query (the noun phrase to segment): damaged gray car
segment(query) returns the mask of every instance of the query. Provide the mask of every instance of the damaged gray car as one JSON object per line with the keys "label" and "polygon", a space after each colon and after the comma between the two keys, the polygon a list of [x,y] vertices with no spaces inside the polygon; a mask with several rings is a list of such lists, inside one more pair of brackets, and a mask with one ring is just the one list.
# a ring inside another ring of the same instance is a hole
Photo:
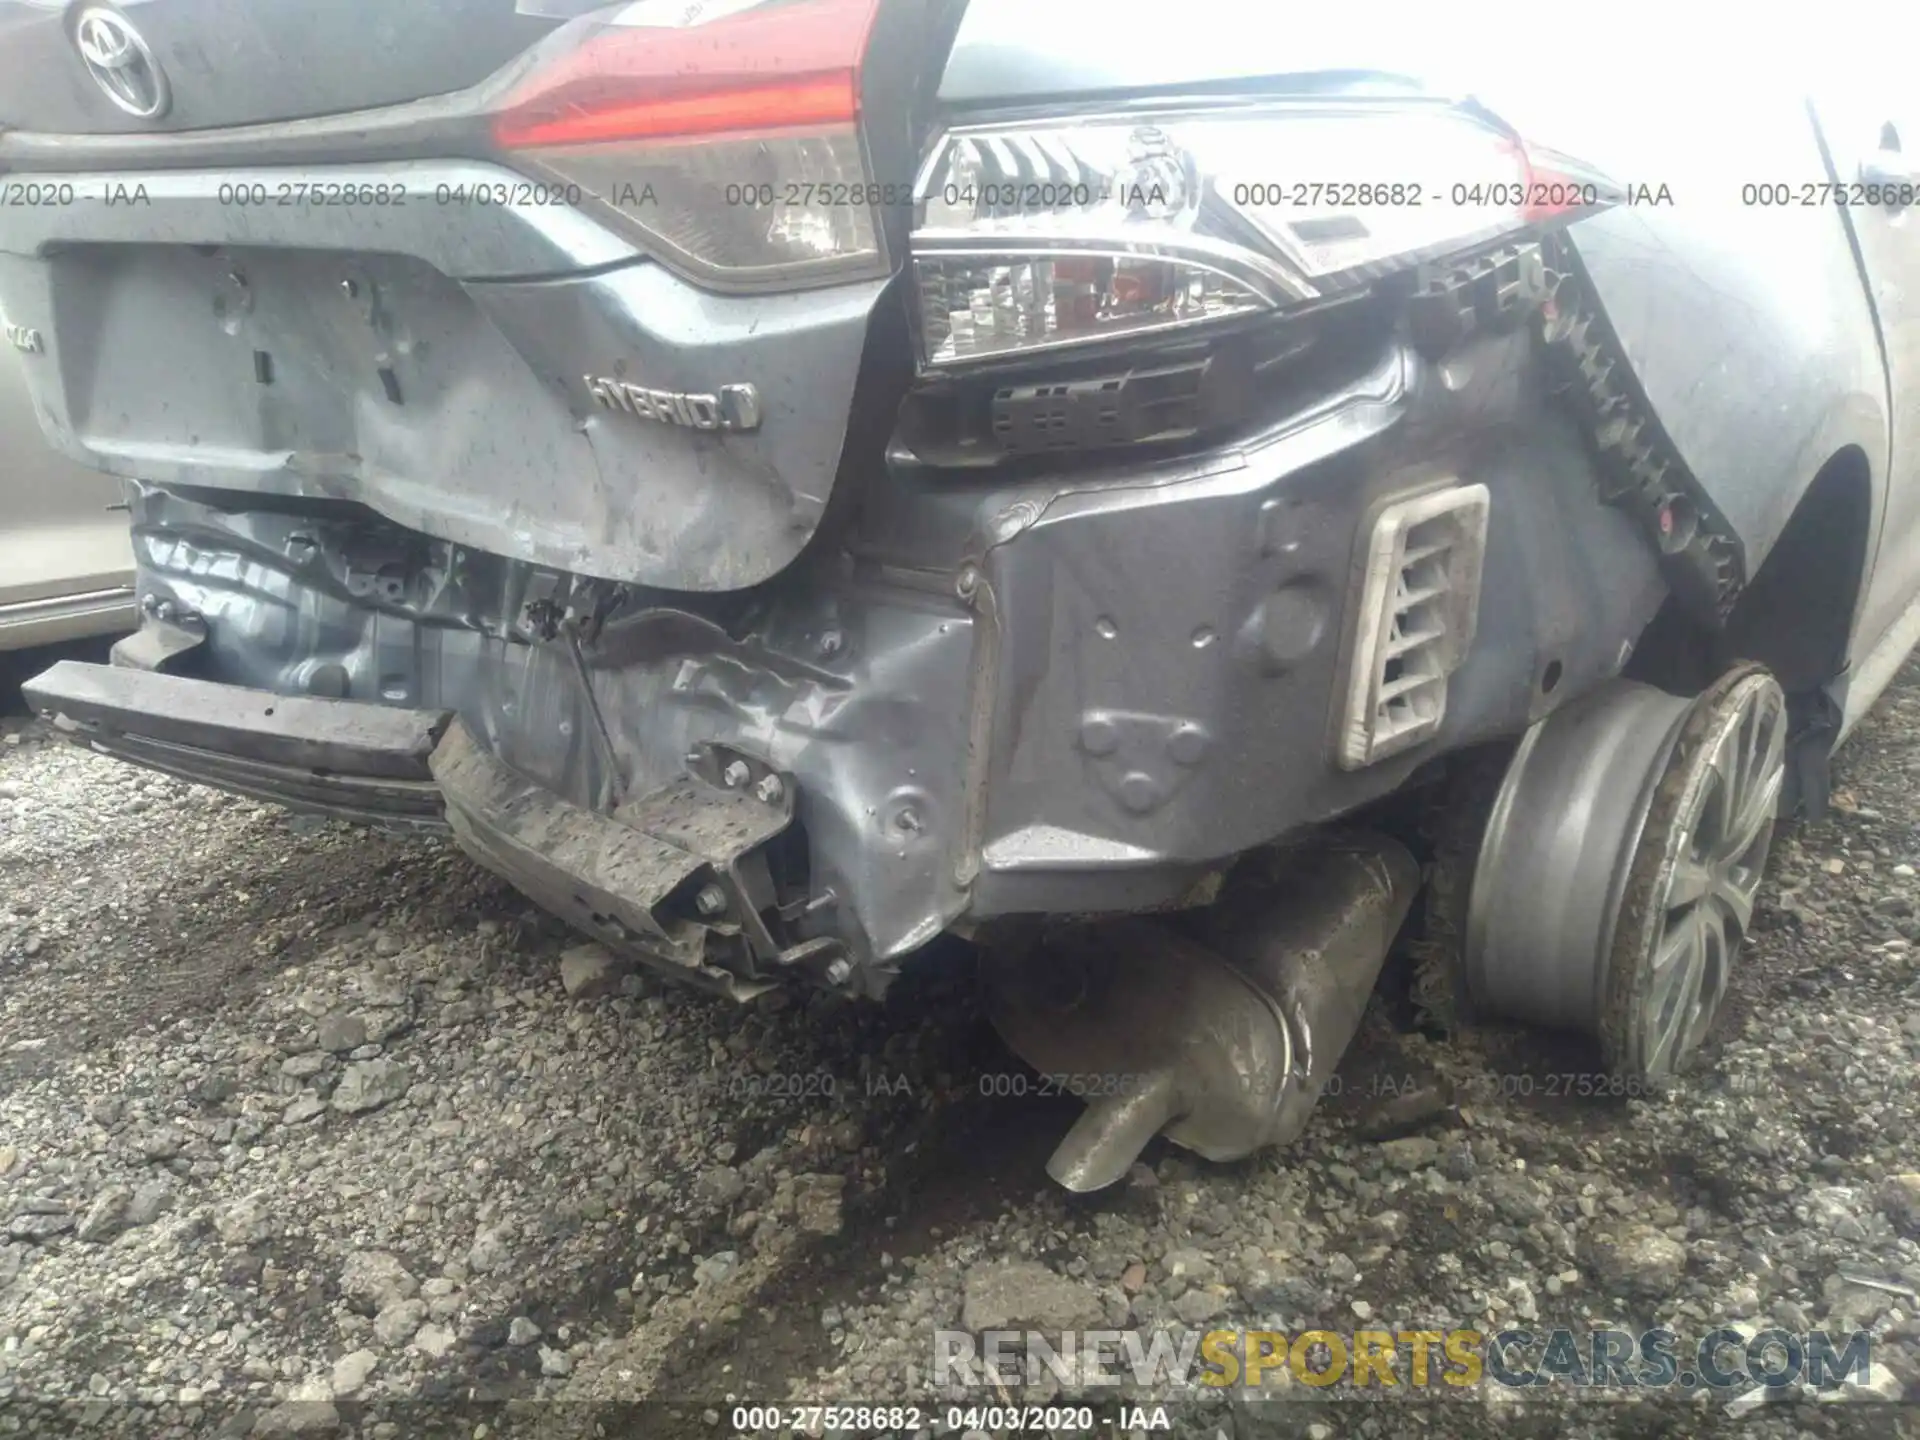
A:
{"label": "damaged gray car", "polygon": [[1824,803],[1827,758],[1920,634],[1920,292],[1910,87],[1849,79],[1833,100],[1748,92],[1689,133],[1653,86],[1628,115],[1569,104],[1559,84],[1446,86],[1335,23],[1195,2],[1167,39],[1165,7],[1073,0],[731,0],[727,3],[86,4],[0,0],[0,302],[53,444],[130,481],[142,624],[104,667],[61,662],[25,687],[38,711],[96,751],[287,806],[403,830],[439,830],[577,928],[658,971],[744,999],[789,983],[875,996],[938,935],[981,936],[995,1023],[1036,1069],[1084,1078],[1089,1107],[1050,1165],[1075,1190],[1112,1183],[1155,1133],[1222,1159],[1297,1135],[1401,937],[1430,1007],[1590,1033],[1623,1085],[1658,1084],[1702,1044],[1739,958],[1777,814]]}

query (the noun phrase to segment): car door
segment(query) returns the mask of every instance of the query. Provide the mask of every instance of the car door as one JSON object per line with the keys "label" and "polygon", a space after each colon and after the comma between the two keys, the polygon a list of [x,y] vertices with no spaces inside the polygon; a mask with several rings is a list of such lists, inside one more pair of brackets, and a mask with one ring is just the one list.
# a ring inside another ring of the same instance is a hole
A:
{"label": "car door", "polygon": [[1812,102],[1834,171],[1831,189],[1813,197],[1843,204],[1877,319],[1888,374],[1891,433],[1883,519],[1857,624],[1853,652],[1855,673],[1846,705],[1850,716],[1879,690],[1920,633],[1920,437],[1920,94],[1898,67],[1884,62],[1865,69],[1850,65],[1844,82],[1825,81]]}
{"label": "car door", "polygon": [[29,351],[33,337],[16,327],[9,333],[16,343],[0,345],[0,649],[60,641],[132,626],[133,561],[121,480],[75,464],[52,449],[42,433],[27,392],[22,365],[46,359]]}

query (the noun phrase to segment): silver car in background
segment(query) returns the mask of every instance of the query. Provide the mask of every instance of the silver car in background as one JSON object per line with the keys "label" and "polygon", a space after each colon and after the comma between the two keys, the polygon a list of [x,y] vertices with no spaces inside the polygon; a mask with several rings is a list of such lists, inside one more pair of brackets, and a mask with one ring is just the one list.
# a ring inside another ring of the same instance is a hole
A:
{"label": "silver car in background", "polygon": [[[0,355],[0,650],[14,650],[130,630],[135,625],[134,570],[123,482],[81,465],[54,451],[41,433],[17,355],[9,348]],[[19,343],[30,344],[33,337],[22,332]]]}

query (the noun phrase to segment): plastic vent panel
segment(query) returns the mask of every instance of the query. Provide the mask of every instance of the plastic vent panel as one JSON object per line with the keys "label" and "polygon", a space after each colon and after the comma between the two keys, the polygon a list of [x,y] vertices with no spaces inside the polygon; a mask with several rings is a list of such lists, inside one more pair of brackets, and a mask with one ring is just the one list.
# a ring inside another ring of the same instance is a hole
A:
{"label": "plastic vent panel", "polygon": [[1483,484],[1427,492],[1389,506],[1377,519],[1369,542],[1347,693],[1339,734],[1338,761],[1343,769],[1358,770],[1405,750],[1436,734],[1444,720],[1449,678],[1464,659],[1475,637],[1490,495]]}
{"label": "plastic vent panel", "polygon": [[992,435],[1007,455],[1086,450],[1187,438],[1198,432],[1203,420],[1201,393],[1209,363],[1203,362],[1080,379],[1001,387],[991,397]]}

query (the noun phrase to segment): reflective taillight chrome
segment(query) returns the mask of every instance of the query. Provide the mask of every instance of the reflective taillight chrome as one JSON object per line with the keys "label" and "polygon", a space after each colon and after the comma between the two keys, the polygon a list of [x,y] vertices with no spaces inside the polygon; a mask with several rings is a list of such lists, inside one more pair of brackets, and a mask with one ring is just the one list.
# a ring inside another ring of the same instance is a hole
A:
{"label": "reflective taillight chrome", "polygon": [[1321,303],[1357,293],[1385,274],[1455,255],[1610,204],[1614,187],[1576,162],[1533,149],[1479,112],[1438,101],[1268,102],[960,128],[943,136],[916,183],[913,249],[924,363],[934,368],[1201,325]]}

